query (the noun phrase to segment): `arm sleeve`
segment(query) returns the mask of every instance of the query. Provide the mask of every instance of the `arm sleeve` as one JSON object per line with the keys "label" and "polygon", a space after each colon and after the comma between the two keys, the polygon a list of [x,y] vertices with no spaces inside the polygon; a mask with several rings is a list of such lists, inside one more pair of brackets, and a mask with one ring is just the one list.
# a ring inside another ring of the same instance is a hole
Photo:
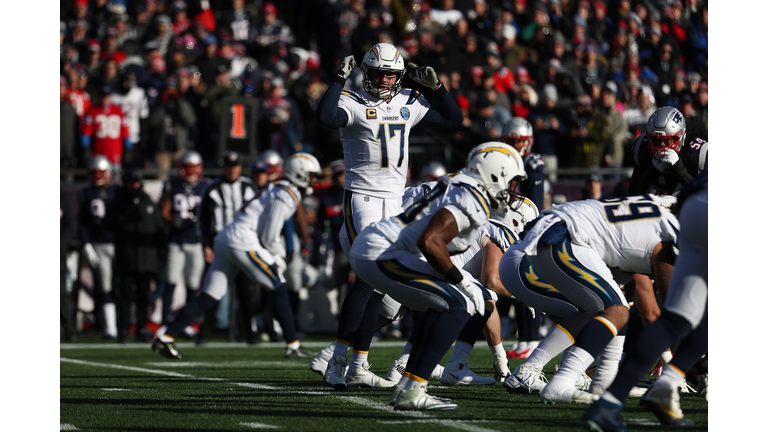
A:
{"label": "arm sleeve", "polygon": [[347,126],[349,117],[346,112],[338,106],[339,101],[343,87],[338,81],[333,81],[319,102],[316,111],[316,115],[319,122],[324,126],[334,129]]}
{"label": "arm sleeve", "polygon": [[285,222],[283,230],[283,234],[285,238],[286,248],[286,253],[294,253],[295,251],[294,237],[293,235],[295,231],[295,219],[293,215]]}
{"label": "arm sleeve", "polygon": [[439,128],[455,128],[461,125],[463,121],[463,116],[459,107],[453,98],[442,85],[438,89],[433,92],[438,102],[435,107],[430,108],[418,126],[423,126]]}

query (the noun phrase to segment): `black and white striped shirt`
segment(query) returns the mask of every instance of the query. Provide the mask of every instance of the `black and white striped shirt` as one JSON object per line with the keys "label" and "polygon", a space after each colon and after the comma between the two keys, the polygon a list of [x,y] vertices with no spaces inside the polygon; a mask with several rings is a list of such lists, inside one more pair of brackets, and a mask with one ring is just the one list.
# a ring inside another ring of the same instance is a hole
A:
{"label": "black and white striped shirt", "polygon": [[221,177],[211,182],[203,196],[200,212],[200,225],[202,233],[202,240],[203,246],[213,247],[213,239],[225,226],[233,222],[235,213],[239,210],[241,206],[255,196],[256,189],[250,178],[242,176],[232,183],[227,182]]}

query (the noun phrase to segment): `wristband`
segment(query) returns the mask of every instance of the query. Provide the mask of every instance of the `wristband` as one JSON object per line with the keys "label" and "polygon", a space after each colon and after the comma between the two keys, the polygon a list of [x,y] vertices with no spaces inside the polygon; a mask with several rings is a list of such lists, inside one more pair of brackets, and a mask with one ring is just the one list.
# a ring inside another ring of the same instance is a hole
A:
{"label": "wristband", "polygon": [[463,276],[459,269],[454,265],[453,264],[452,268],[447,271],[444,275],[448,281],[452,284],[457,285],[463,280]]}
{"label": "wristband", "polygon": [[337,75],[334,76],[333,82],[337,82],[337,83],[341,84],[342,87],[344,87],[346,82],[346,79],[342,77],[337,74]]}
{"label": "wristband", "polygon": [[438,86],[436,89],[432,90],[435,96],[439,97],[446,93],[448,91],[447,90],[442,83],[441,81],[438,85]]}

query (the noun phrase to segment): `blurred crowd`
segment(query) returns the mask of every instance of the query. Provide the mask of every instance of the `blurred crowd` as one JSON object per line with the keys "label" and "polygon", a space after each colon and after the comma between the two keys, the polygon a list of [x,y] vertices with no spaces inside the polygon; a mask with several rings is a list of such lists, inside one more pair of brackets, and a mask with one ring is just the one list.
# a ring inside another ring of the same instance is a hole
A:
{"label": "blurred crowd", "polygon": [[[708,8],[704,0],[504,0],[318,0],[312,1],[210,0],[64,0],[60,8],[61,168],[85,168],[92,155],[104,154],[114,166],[168,171],[186,149],[200,152],[206,168],[215,166],[221,155],[224,119],[238,118],[224,98],[241,98],[254,100],[255,155],[271,148],[284,158],[302,149],[312,151],[324,166],[342,155],[337,131],[318,126],[314,111],[341,59],[352,53],[358,60],[376,42],[394,43],[409,62],[433,67],[462,110],[465,120],[458,130],[424,131],[436,144],[452,146],[461,155],[480,142],[499,139],[502,125],[513,116],[527,118],[534,127],[534,151],[541,154],[550,170],[572,167],[632,167],[630,147],[657,106],[675,106],[684,113],[690,135],[708,139]],[[355,69],[346,86],[356,89],[362,88],[361,70]]]}

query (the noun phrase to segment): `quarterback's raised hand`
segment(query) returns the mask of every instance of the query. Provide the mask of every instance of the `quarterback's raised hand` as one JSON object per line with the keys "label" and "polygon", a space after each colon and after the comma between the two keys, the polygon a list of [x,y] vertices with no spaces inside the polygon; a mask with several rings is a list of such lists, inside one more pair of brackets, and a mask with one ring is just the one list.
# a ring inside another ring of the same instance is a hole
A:
{"label": "quarterback's raised hand", "polygon": [[410,78],[419,84],[427,87],[435,91],[439,87],[440,83],[437,77],[437,75],[433,68],[429,66],[420,66],[410,61],[407,65],[414,70],[408,73]]}
{"label": "quarterback's raised hand", "polygon": [[350,55],[341,60],[339,64],[339,68],[336,74],[345,79],[348,78],[356,64],[354,56]]}

